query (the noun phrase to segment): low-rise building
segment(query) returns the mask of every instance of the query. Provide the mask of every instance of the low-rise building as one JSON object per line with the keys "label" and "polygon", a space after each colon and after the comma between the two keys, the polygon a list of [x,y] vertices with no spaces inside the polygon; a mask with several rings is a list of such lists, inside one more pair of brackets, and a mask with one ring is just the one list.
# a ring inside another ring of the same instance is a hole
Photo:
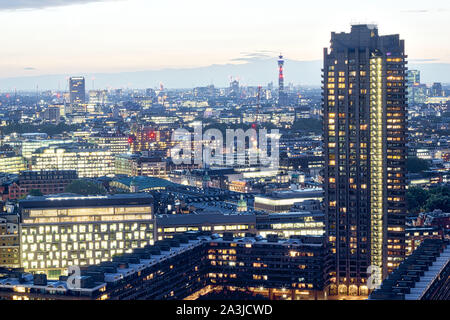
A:
{"label": "low-rise building", "polygon": [[172,237],[177,234],[183,233],[189,231],[208,231],[218,234],[231,233],[237,236],[245,236],[246,233],[253,233],[265,237],[271,234],[275,234],[281,239],[287,239],[291,236],[322,236],[325,232],[324,215],[321,211],[309,212],[272,213],[250,212],[234,213],[224,212],[220,212],[218,209],[213,211],[207,211],[203,213],[187,214],[168,214],[156,216],[157,236],[159,240]]}
{"label": "low-rise building", "polygon": [[265,195],[255,196],[254,202],[254,206],[255,210],[264,210],[270,212],[289,212],[291,208],[295,204],[300,204],[305,201],[312,200],[323,201],[323,189],[299,189],[297,190],[284,191],[274,192],[269,195]]}
{"label": "low-rise building", "polygon": [[24,171],[19,174],[17,181],[13,182],[8,188],[9,194],[9,199],[16,199],[21,198],[29,194],[31,190],[39,190],[43,195],[50,194],[63,193],[66,186],[78,178],[77,172],[74,170],[42,170],[40,171]]}
{"label": "low-rise building", "polygon": [[381,283],[380,287],[371,293],[369,297],[370,300],[450,300],[450,243],[448,240],[436,239],[427,239],[410,255]]}
{"label": "low-rise building", "polygon": [[132,252],[115,256],[111,261],[89,266],[82,267],[78,285],[74,287],[67,284],[67,277],[61,277],[55,281],[48,281],[45,276],[34,276],[12,271],[6,272],[0,280],[0,296],[5,299],[69,299],[126,300],[145,299],[149,300],[194,299],[209,291],[232,290],[242,287],[256,294],[265,296],[271,299],[327,299],[329,257],[323,237],[300,237],[281,241],[274,237],[263,238],[249,235],[235,239],[230,233],[221,237],[196,233],[186,233],[170,239],[156,242],[155,245],[136,249]]}

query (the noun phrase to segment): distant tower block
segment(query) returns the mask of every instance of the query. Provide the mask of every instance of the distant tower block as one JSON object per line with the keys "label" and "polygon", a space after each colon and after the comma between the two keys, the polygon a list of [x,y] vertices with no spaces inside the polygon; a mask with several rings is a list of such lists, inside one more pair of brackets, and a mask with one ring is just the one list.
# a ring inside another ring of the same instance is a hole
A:
{"label": "distant tower block", "polygon": [[284,73],[283,75],[284,61],[283,56],[280,54],[278,62],[279,72],[279,104],[284,103]]}

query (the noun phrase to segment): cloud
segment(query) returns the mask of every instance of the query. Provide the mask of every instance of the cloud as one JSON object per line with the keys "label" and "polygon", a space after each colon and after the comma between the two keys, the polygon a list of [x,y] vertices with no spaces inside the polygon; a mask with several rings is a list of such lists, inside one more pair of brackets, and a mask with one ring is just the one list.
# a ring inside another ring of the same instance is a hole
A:
{"label": "cloud", "polygon": [[430,12],[430,10],[422,9],[418,9],[416,10],[401,10],[402,13],[426,13]]}
{"label": "cloud", "polygon": [[272,58],[276,55],[274,51],[264,50],[258,50],[254,52],[243,52],[239,53],[243,56],[240,57],[231,59],[231,61],[236,62],[249,62],[257,60],[261,60],[265,59]]}
{"label": "cloud", "polygon": [[37,69],[33,67],[32,67],[24,67],[24,70],[28,71],[32,71]]}
{"label": "cloud", "polygon": [[446,8],[436,8],[434,9],[420,9],[402,10],[399,12],[404,13],[410,13],[414,14],[427,13],[442,13],[447,12],[450,10]]}
{"label": "cloud", "polygon": [[83,4],[95,2],[112,1],[110,0],[0,0],[0,10],[4,10],[27,9],[40,9],[49,7],[64,6],[76,4]]}
{"label": "cloud", "polygon": [[408,61],[413,62],[435,62],[439,61],[439,59],[433,58],[426,58],[422,59],[411,59]]}

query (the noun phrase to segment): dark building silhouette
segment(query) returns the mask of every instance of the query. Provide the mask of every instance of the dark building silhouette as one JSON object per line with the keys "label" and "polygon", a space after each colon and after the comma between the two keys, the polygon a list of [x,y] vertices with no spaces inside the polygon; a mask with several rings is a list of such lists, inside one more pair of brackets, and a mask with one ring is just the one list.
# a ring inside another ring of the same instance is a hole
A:
{"label": "dark building silhouette", "polygon": [[442,84],[438,82],[434,82],[431,89],[432,93],[432,96],[437,97],[443,96],[443,93]]}
{"label": "dark building silhouette", "polygon": [[379,267],[379,276],[383,278],[400,264],[405,254],[405,220],[406,208],[405,204],[406,110],[406,56],[404,52],[404,41],[397,35],[379,36],[377,27],[373,25],[353,25],[350,33],[332,33],[330,49],[324,48],[323,90],[324,138],[325,169],[324,174],[325,196],[324,201],[327,220],[327,232],[335,259],[335,270],[332,274],[336,284],[330,289],[335,293],[354,295],[366,295],[368,291],[367,283],[369,266]]}

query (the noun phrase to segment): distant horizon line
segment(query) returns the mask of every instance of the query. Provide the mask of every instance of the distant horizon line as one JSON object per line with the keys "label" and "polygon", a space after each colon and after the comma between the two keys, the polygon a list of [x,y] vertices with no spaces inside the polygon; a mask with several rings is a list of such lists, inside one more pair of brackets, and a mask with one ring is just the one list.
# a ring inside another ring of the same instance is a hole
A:
{"label": "distant horizon line", "polygon": [[[46,73],[35,75],[22,75],[2,77],[0,75],[0,80],[4,80],[22,78],[59,76],[74,77],[80,76],[81,77],[85,77],[85,75],[91,75],[95,74],[102,75],[122,73],[156,72],[167,70],[188,70],[205,68],[217,66],[239,66],[249,64],[252,62],[266,61],[274,59],[278,60],[278,56],[274,56],[272,57],[263,57],[253,58],[246,60],[242,59],[243,63],[234,63],[230,62],[224,63],[215,63],[207,65],[191,66],[172,66],[149,68],[145,68],[137,70],[107,71],[91,71],[72,73],[65,72],[57,73]],[[450,65],[450,62],[444,62],[433,59],[420,58],[416,59],[407,60],[408,63],[418,64],[417,63],[430,65],[443,64]],[[284,58],[285,62],[287,61],[307,63],[310,62],[319,62],[324,60],[322,59],[314,59],[300,60]],[[33,67],[24,67],[23,70],[35,71],[40,70]]]}
{"label": "distant horizon line", "polygon": [[[222,64],[213,64],[195,67],[167,67],[143,69],[139,70],[105,71],[51,73],[32,75],[22,75],[6,77],[0,77],[0,93],[27,92],[42,92],[47,91],[68,92],[67,84],[70,77],[80,76],[85,77],[86,91],[112,89],[140,89],[157,88],[159,83],[163,83],[165,88],[173,90],[178,90],[209,86],[213,85],[218,88],[227,88],[229,78],[235,78],[245,87],[255,87],[261,85],[265,87],[271,82],[276,85],[277,79],[275,75],[277,56],[272,57],[261,57],[248,59],[242,63],[229,62]],[[306,87],[321,87],[319,78],[321,74],[320,67],[322,59],[306,60],[285,59],[287,75],[286,82],[295,86]],[[450,82],[445,73],[438,76],[432,72],[425,73],[423,69],[427,66],[435,67],[442,66],[450,69],[450,63],[435,61],[431,59],[410,59],[410,70],[420,70],[422,77],[422,84],[431,84],[437,81],[447,86]],[[274,70],[266,67],[260,68],[254,64],[265,63],[274,60]],[[176,73],[182,73],[187,72],[187,79],[181,79]],[[119,78],[123,75],[130,75],[130,79]],[[208,68],[218,68],[211,72]],[[228,71],[227,67],[235,69]],[[292,62],[292,69],[288,67]],[[242,67],[244,70],[235,70]],[[112,77],[109,83],[108,76]],[[198,77],[194,72],[198,71]],[[98,87],[94,84],[98,81]],[[270,77],[273,72],[274,78]],[[14,82],[8,85],[9,81]],[[165,76],[164,72],[169,72]],[[248,69],[250,67],[256,70]]]}

